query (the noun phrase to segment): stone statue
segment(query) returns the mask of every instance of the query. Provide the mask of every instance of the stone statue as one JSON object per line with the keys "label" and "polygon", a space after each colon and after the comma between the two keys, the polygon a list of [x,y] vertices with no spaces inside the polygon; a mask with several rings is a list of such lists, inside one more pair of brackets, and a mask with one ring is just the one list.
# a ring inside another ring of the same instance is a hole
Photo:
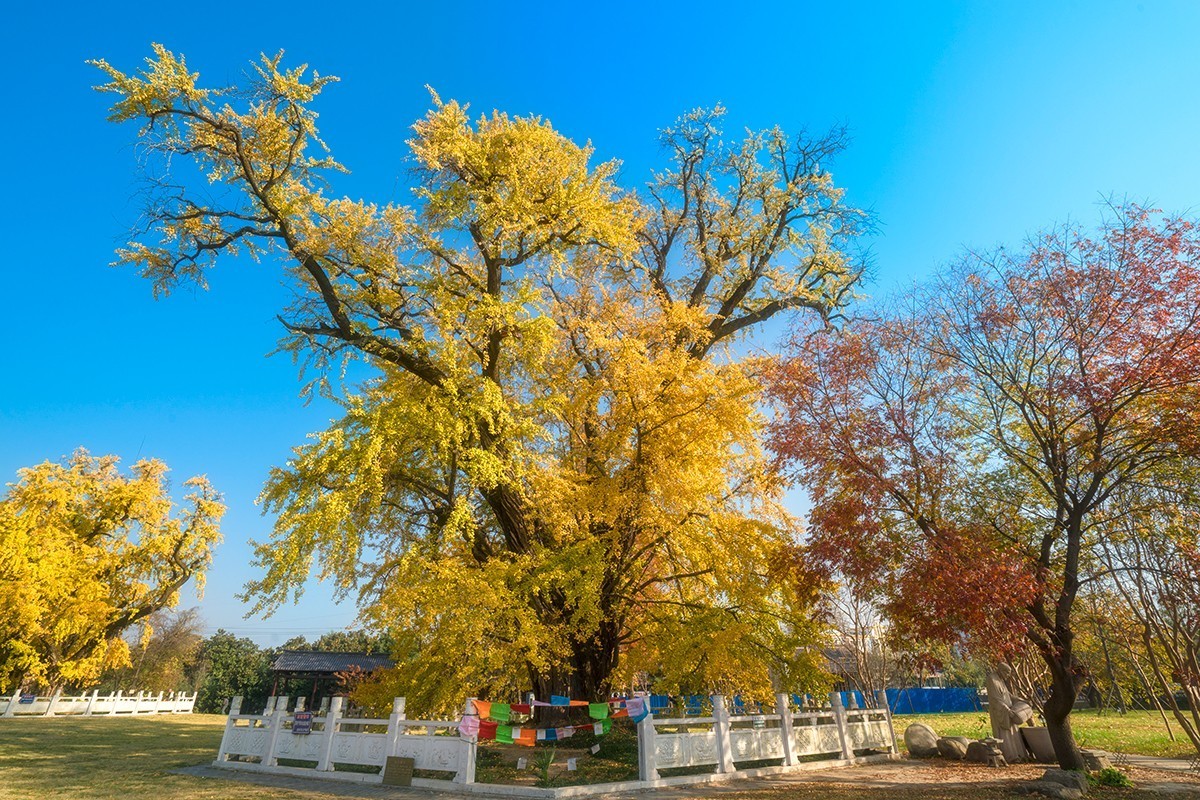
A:
{"label": "stone statue", "polygon": [[1020,734],[1019,727],[1033,717],[1034,712],[1030,703],[1023,699],[1013,697],[1006,682],[1011,679],[1012,671],[1008,664],[1001,663],[994,669],[987,672],[989,714],[994,738],[998,740],[1000,748],[1006,760],[1009,764],[1030,760],[1030,755]]}

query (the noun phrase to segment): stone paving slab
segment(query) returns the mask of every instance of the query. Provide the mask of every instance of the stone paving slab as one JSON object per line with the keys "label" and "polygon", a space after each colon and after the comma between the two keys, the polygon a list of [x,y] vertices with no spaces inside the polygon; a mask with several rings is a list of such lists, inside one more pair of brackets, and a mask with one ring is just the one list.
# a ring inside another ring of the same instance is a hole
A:
{"label": "stone paving slab", "polygon": [[304,792],[314,792],[352,798],[367,798],[373,800],[429,800],[434,797],[446,800],[463,800],[496,797],[477,793],[463,793],[447,791],[440,791],[323,779],[316,777],[286,775],[222,769],[206,765],[199,765],[179,769],[172,772],[196,777],[226,780]]}
{"label": "stone paving slab", "polygon": [[[1128,765],[1151,769],[1191,772],[1200,775],[1200,758],[1187,759],[1183,758],[1170,758],[1130,754],[1124,754],[1119,757]],[[1107,752],[1109,759],[1115,764],[1118,758],[1117,753]]]}
{"label": "stone paving slab", "polygon": [[[1019,768],[996,771],[983,780],[959,781],[950,776],[928,784],[929,777],[922,773],[928,762],[901,760],[871,765],[791,772],[765,777],[738,779],[720,783],[684,785],[604,795],[614,798],[665,800],[718,800],[731,794],[784,789],[791,784],[824,784],[830,787],[863,789],[864,795],[882,799],[893,793],[927,785],[943,790],[968,790],[989,787],[1007,787],[1013,782],[1036,777],[1033,773],[1017,775]],[[237,781],[276,788],[350,798],[365,798],[373,800],[514,800],[498,794],[386,786],[299,776],[220,769],[209,765],[200,765],[174,771],[197,777]],[[1139,789],[1155,794],[1185,797],[1200,797],[1196,782],[1146,781],[1139,779]],[[1189,770],[1190,762],[1185,759],[1161,759],[1141,756],[1136,764],[1131,756],[1131,765],[1144,769]]]}
{"label": "stone paving slab", "polygon": [[[911,789],[914,784],[910,772],[921,767],[922,763],[898,761],[859,767],[842,767],[825,770],[804,770],[765,777],[746,778],[717,783],[692,784],[607,794],[603,796],[633,800],[640,797],[656,800],[695,800],[699,798],[720,798],[727,795],[781,787],[794,783],[821,783],[877,790]],[[180,769],[173,772],[198,777],[237,781],[276,788],[346,797],[380,800],[515,800],[508,796],[487,793],[386,786],[309,777],[222,769],[207,764]],[[939,782],[938,787],[949,789],[969,789],[982,785],[974,782]],[[996,784],[1004,784],[1004,777],[998,774]]]}

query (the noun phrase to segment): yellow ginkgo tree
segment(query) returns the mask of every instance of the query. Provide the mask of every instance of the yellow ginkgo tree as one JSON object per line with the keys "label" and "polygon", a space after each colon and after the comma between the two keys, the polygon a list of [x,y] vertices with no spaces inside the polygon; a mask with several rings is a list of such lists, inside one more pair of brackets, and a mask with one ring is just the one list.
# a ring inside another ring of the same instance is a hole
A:
{"label": "yellow ginkgo tree", "polygon": [[[485,695],[523,688],[595,699],[638,672],[669,689],[762,688],[815,675],[811,655],[818,629],[797,530],[780,505],[781,484],[760,453],[759,364],[740,343],[747,332],[789,309],[836,319],[862,274],[850,248],[866,219],[844,201],[825,166],[844,145],[839,131],[819,139],[768,130],[726,145],[718,128],[723,109],[691,111],[661,137],[670,163],[640,194],[619,186],[616,162],[593,163],[591,146],[578,146],[541,119],[495,113],[472,119],[463,105],[437,98],[411,137],[413,203],[381,205],[334,195],[339,166],[318,136],[314,106],[330,79],[264,56],[247,86],[204,89],[182,58],[157,45],[144,70],[129,75],[100,60],[115,122],[137,121],[150,168],[160,168],[148,228],[119,254],[164,293],[183,282],[200,283],[218,256],[243,253],[281,265],[297,299],[280,313],[284,346],[317,375],[307,387],[341,403],[345,414],[271,474],[262,501],[277,517],[274,537],[256,549],[263,572],[246,593],[268,612],[292,600],[312,571],[358,597],[365,619],[394,633],[404,693],[430,706],[457,703],[464,690]],[[188,158],[199,168],[191,177],[179,169]]]}
{"label": "yellow ginkgo tree", "polygon": [[120,666],[129,656],[122,634],[157,611],[177,605],[181,588],[193,578],[200,586],[220,535],[218,525],[225,508],[205,477],[193,477],[184,484],[190,490],[179,509],[168,493],[167,468],[161,461],[150,459],[135,462],[128,475],[121,474],[116,456],[94,457],[81,449],[63,463],[47,462],[23,470],[0,498],[0,630],[0,687],[10,690],[21,684],[58,688],[86,688],[106,666]]}

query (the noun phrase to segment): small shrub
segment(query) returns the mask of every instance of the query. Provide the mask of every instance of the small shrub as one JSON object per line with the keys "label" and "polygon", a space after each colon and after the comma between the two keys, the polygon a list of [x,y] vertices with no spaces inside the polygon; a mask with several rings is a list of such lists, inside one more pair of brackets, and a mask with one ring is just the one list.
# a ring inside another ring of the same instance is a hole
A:
{"label": "small shrub", "polygon": [[542,750],[534,757],[534,764],[537,770],[539,776],[538,783],[539,787],[549,787],[553,785],[553,779],[549,772],[555,761],[556,749],[552,747],[549,751]]}
{"label": "small shrub", "polygon": [[1134,784],[1126,774],[1120,770],[1112,767],[1108,767],[1095,773],[1090,776],[1090,781],[1095,785],[1111,787],[1132,787]]}

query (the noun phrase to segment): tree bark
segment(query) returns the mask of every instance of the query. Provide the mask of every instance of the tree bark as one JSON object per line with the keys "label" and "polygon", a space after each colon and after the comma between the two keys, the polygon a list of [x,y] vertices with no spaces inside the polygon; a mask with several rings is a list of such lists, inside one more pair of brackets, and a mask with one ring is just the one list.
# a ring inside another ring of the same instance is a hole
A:
{"label": "tree bark", "polygon": [[1072,664],[1070,651],[1061,651],[1055,655],[1045,657],[1051,673],[1051,690],[1043,709],[1048,733],[1060,768],[1068,770],[1082,770],[1086,768],[1082,755],[1073,735],[1070,718],[1079,686],[1078,678]]}

